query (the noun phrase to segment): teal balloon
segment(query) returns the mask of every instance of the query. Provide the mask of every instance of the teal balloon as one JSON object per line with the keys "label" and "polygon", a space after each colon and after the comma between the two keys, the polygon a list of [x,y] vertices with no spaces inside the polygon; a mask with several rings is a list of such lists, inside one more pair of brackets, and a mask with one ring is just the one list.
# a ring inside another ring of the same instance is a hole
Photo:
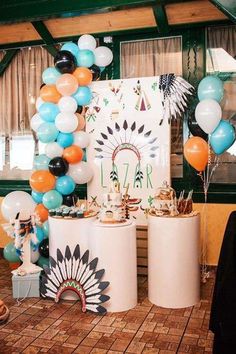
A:
{"label": "teal balloon", "polygon": [[44,121],[49,122],[54,122],[56,117],[60,112],[58,105],[50,102],[44,102],[39,108],[39,112],[40,116]]}
{"label": "teal balloon", "polygon": [[221,120],[219,124],[210,137],[210,143],[212,148],[215,153],[215,154],[219,155],[225,152],[234,143],[235,139],[235,130],[233,126],[227,121]]}
{"label": "teal balloon", "polygon": [[43,197],[43,199],[42,201],[44,206],[48,209],[54,209],[60,207],[62,204],[63,199],[61,194],[56,190],[52,190],[47,192],[46,192]]}
{"label": "teal balloon", "polygon": [[88,105],[91,101],[92,97],[92,93],[89,87],[85,86],[80,86],[77,90],[73,96],[76,100],[78,105],[81,106]]}
{"label": "teal balloon", "polygon": [[45,221],[42,226],[43,231],[44,235],[44,238],[48,238],[49,234],[49,225],[48,221]]}
{"label": "teal balloon", "polygon": [[72,133],[64,133],[60,132],[57,137],[57,142],[61,147],[65,148],[71,146],[73,144],[74,138]]}
{"label": "teal balloon", "polygon": [[40,256],[37,262],[38,266],[40,266],[42,269],[44,265],[49,267],[49,258],[46,258],[42,256]]}
{"label": "teal balloon", "polygon": [[38,139],[43,143],[45,143],[54,142],[56,139],[59,132],[56,127],[54,123],[47,123],[45,122],[40,125],[37,132]]}
{"label": "teal balloon", "polygon": [[200,101],[201,101],[205,99],[213,99],[219,102],[222,100],[224,94],[224,90],[223,83],[218,77],[214,76],[207,76],[201,80],[198,86],[198,97]]}
{"label": "teal balloon", "polygon": [[76,57],[77,61],[77,65],[80,67],[85,67],[89,68],[90,67],[94,64],[95,60],[95,57],[93,52],[89,50],[85,49],[87,50],[79,50],[79,51]]}
{"label": "teal balloon", "polygon": [[75,183],[73,179],[69,176],[61,176],[63,177],[59,177],[56,182],[56,190],[63,195],[67,195],[72,193],[74,191],[75,187]]}
{"label": "teal balloon", "polygon": [[4,258],[8,261],[14,263],[19,262],[21,261],[19,257],[16,252],[16,249],[13,243],[9,243],[4,247],[3,254]]}
{"label": "teal balloon", "polygon": [[42,228],[38,226],[36,226],[36,235],[38,242],[38,243],[42,242],[42,241],[44,238],[44,233]]}
{"label": "teal balloon", "polygon": [[40,193],[32,190],[31,195],[34,201],[38,204],[42,203],[42,200],[44,193]]}
{"label": "teal balloon", "polygon": [[99,67],[101,74],[105,69],[107,67]]}
{"label": "teal balloon", "polygon": [[34,169],[37,170],[48,170],[48,165],[50,161],[50,159],[47,155],[43,154],[39,154],[41,155],[35,156],[34,161]]}
{"label": "teal balloon", "polygon": [[79,49],[78,45],[74,44],[76,43],[70,42],[68,42],[64,44],[61,48],[61,50],[65,50],[68,51],[75,56],[76,59],[79,53]]}
{"label": "teal balloon", "polygon": [[60,72],[57,71],[56,68],[52,67],[48,67],[50,68],[45,69],[42,74],[42,81],[46,84],[48,85],[55,84],[57,80],[61,75]]}

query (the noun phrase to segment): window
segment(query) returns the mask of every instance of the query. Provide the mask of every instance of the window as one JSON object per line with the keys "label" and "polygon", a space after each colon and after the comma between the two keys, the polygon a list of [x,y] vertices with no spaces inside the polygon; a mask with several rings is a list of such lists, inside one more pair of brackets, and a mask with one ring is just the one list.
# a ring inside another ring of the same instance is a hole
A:
{"label": "window", "polygon": [[[225,26],[217,28],[213,27],[207,29],[207,57],[206,70],[208,75],[217,75],[224,83],[224,97],[221,103],[223,114],[222,118],[228,120],[236,127],[236,52],[236,26]],[[236,141],[231,148],[221,155],[220,156],[220,163],[213,175],[212,182],[217,183],[226,183],[228,184],[236,182],[235,170],[236,168]]]}
{"label": "window", "polygon": [[[120,46],[121,78],[143,77],[150,76],[155,76],[167,73],[173,73],[182,76],[182,49],[181,36],[176,37],[162,38],[121,42]],[[183,126],[181,118],[172,122],[171,131],[171,171],[172,177],[183,177]]]}
{"label": "window", "polygon": [[[30,128],[30,120],[36,111],[35,105],[42,82],[42,73],[45,68],[53,65],[53,57],[42,47],[30,47],[19,50],[6,70],[0,78],[0,145],[1,152],[0,161],[0,179],[5,180],[28,180],[32,170],[34,153],[38,146]],[[0,60],[3,58],[5,53],[2,51],[0,54]]]}

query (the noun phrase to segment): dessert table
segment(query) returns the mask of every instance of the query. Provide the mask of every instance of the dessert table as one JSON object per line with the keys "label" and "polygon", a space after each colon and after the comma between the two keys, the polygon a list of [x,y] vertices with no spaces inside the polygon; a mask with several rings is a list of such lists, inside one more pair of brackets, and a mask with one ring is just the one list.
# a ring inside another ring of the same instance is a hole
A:
{"label": "dessert table", "polygon": [[199,254],[199,242],[200,216],[196,215],[189,217],[184,217],[180,216],[174,217],[158,217],[149,215],[148,220],[148,296],[150,301],[154,304],[162,307],[171,308],[182,308],[192,306],[200,301],[200,277]]}

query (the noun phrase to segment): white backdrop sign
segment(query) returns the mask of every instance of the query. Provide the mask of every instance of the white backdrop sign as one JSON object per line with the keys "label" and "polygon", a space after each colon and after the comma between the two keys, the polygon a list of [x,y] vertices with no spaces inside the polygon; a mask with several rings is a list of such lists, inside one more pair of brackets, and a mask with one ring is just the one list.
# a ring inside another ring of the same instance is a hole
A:
{"label": "white backdrop sign", "polygon": [[158,187],[165,181],[170,182],[170,125],[167,118],[162,123],[163,115],[163,96],[159,88],[159,77],[148,77],[148,78],[117,80],[96,82],[92,83],[93,99],[86,113],[86,129],[92,139],[87,152],[87,160],[92,166],[94,170],[94,178],[88,185],[88,199],[97,196],[97,201],[101,204],[102,194],[109,190],[112,180],[119,180],[123,193],[129,183],[129,193],[132,198],[141,198],[142,200],[139,206],[139,210],[131,215],[137,219],[137,225],[146,225],[146,219],[141,208],[148,208],[148,203]]}

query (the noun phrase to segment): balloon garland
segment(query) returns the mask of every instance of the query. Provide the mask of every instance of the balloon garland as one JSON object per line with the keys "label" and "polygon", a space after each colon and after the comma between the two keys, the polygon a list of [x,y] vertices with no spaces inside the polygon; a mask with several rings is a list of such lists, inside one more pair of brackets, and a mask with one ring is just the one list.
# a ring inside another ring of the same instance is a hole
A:
{"label": "balloon garland", "polygon": [[[190,132],[193,136],[188,139],[184,146],[184,157],[188,162],[198,173],[203,183],[205,202],[203,210],[203,225],[202,250],[202,280],[205,282],[208,275],[206,262],[207,250],[207,209],[206,211],[208,189],[213,175],[220,162],[220,155],[230,148],[235,140],[235,130],[232,124],[228,121],[222,119],[222,110],[220,104],[219,104],[223,97],[224,92],[223,83],[217,76],[207,76],[201,80],[198,87],[198,96],[199,102],[196,107],[195,112],[195,117],[190,117],[188,120],[188,125]],[[215,155],[213,162],[212,160],[213,152]]]}
{"label": "balloon garland", "polygon": [[[8,222],[15,218],[16,214],[22,210],[27,210],[31,213],[36,213],[41,225],[37,227],[37,247],[32,247],[31,254],[31,260],[37,262],[39,266],[48,265],[48,220],[49,209],[59,208],[62,204],[69,206],[75,205],[78,198],[75,192],[76,184],[83,184],[89,182],[93,176],[93,171],[88,162],[83,161],[84,149],[89,145],[90,141],[89,135],[84,131],[85,121],[83,114],[84,106],[88,105],[93,97],[89,86],[92,81],[99,79],[101,72],[113,61],[113,54],[109,48],[102,46],[97,47],[97,42],[93,36],[87,34],[80,37],[77,44],[70,42],[63,44],[54,59],[54,67],[47,67],[42,74],[42,84],[40,88],[40,94],[36,101],[36,108],[37,112],[32,118],[30,122],[31,129],[35,132],[38,140],[45,145],[45,153],[35,156],[32,174],[29,181],[32,189],[31,196],[25,192],[17,191],[8,194],[4,199],[1,207],[3,215]],[[20,261],[13,243],[9,243],[4,250],[4,255],[7,260],[12,263]]]}

